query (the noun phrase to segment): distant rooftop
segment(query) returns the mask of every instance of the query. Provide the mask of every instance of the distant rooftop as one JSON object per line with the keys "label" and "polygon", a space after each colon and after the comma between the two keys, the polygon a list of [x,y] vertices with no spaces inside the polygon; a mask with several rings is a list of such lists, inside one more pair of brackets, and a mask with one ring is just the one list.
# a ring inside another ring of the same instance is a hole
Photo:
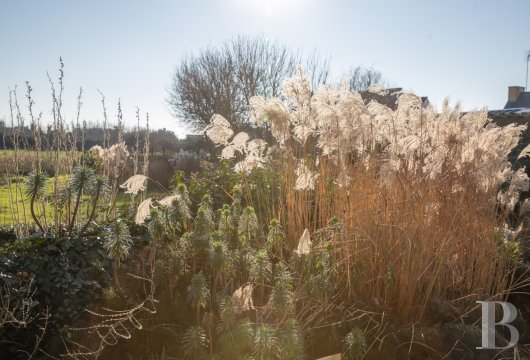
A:
{"label": "distant rooftop", "polygon": [[528,121],[530,118],[530,92],[526,91],[524,87],[516,86],[510,86],[508,89],[508,98],[504,109],[494,110],[487,111],[490,118],[501,121]]}
{"label": "distant rooftop", "polygon": [[526,108],[512,108],[497,110],[491,110],[487,113],[491,116],[505,117],[512,116],[529,116],[530,114],[530,107]]}
{"label": "distant rooftop", "polygon": [[530,92],[526,91],[525,92],[525,88],[518,86],[510,86],[508,89],[508,100],[504,108],[505,109],[511,109],[530,108]]}

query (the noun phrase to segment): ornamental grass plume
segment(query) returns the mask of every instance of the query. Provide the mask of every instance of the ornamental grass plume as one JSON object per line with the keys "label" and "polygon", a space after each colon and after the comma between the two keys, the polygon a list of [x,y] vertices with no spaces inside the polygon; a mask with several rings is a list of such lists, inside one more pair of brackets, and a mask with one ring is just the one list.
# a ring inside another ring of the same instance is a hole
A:
{"label": "ornamental grass plume", "polygon": [[304,160],[302,159],[296,170],[297,177],[296,182],[294,188],[295,190],[299,190],[314,189],[316,181],[320,175],[316,172],[311,170],[304,164]]}
{"label": "ornamental grass plume", "polygon": [[148,219],[150,215],[150,211],[153,203],[152,198],[148,198],[146,199],[140,203],[137,209],[135,217],[135,223],[140,225],[144,223],[146,219]]}
{"label": "ornamental grass plume", "polygon": [[119,177],[124,167],[129,156],[129,152],[125,143],[121,142],[111,146],[107,148],[104,148],[98,145],[93,146],[89,151],[97,154],[100,159],[101,157],[103,168],[103,173],[107,176],[112,179]]}
{"label": "ornamental grass plume", "polygon": [[230,124],[225,118],[220,115],[214,115],[211,120],[210,123],[204,130],[207,136],[216,144],[227,144],[229,139],[233,136],[233,130],[231,129]]}
{"label": "ornamental grass plume", "polygon": [[[238,153],[235,171],[250,173],[258,166],[280,175],[279,196],[256,200],[252,205],[262,213],[259,204],[269,204],[268,217],[259,221],[266,223],[274,217],[285,226],[285,246],[276,248],[278,259],[288,253],[308,253],[309,241],[295,243],[300,233],[324,234],[330,218],[340,219],[343,229],[336,236],[316,236],[310,254],[316,256],[327,249],[340,291],[333,300],[338,304],[351,304],[352,308],[369,304],[369,310],[392,315],[407,325],[428,318],[428,304],[440,299],[450,301],[467,310],[475,306],[475,300],[502,298],[514,285],[514,263],[507,260],[500,250],[497,228],[503,228],[509,214],[529,206],[519,205],[520,192],[528,190],[529,182],[525,170],[513,167],[507,156],[518,143],[525,126],[511,124],[500,128],[489,119],[485,109],[462,114],[459,104],[451,108],[446,100],[439,111],[423,103],[420,97],[409,92],[398,93],[394,109],[378,102],[364,100],[363,95],[344,86],[330,86],[313,89],[299,66],[294,77],[285,82],[280,99],[250,98],[251,121],[270,130],[273,141],[270,145],[260,139],[245,139],[245,147],[237,148],[229,142],[233,132],[228,131],[228,124],[214,117],[208,131],[222,126],[222,136],[217,135],[212,138],[217,144],[232,147],[222,152],[223,157],[232,158]],[[372,89],[384,97],[384,90]],[[527,156],[530,151],[525,149],[520,156]],[[274,296],[282,293],[275,289]]]}
{"label": "ornamental grass plume", "polygon": [[234,313],[239,314],[249,310],[253,310],[254,306],[252,296],[253,288],[252,284],[248,284],[240,287],[234,291],[232,298],[233,307]]}
{"label": "ornamental grass plume", "polygon": [[167,196],[158,201],[159,205],[164,206],[171,206],[173,203],[179,196],[180,195],[177,194],[173,195]]}
{"label": "ornamental grass plume", "polygon": [[104,162],[108,168],[109,178],[116,178],[120,175],[122,170],[124,167],[129,156],[129,152],[125,143],[124,142],[120,142],[109,147],[105,152]]}
{"label": "ornamental grass plume", "polygon": [[311,242],[310,235],[308,229],[305,229],[301,237],[300,237],[297,249],[294,250],[295,254],[300,255],[307,255],[310,253],[311,247]]}
{"label": "ornamental grass plume", "polygon": [[120,188],[125,189],[126,189],[125,193],[127,194],[136,195],[140,192],[145,191],[148,178],[146,176],[142,175],[134,175],[128,179],[122,184],[121,183]]}

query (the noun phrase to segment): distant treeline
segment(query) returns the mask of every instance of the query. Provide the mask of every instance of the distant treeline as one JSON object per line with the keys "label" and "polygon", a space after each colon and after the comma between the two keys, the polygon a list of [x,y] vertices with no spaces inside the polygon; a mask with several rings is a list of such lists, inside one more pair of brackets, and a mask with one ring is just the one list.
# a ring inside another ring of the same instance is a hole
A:
{"label": "distant treeline", "polygon": [[[173,153],[181,149],[195,149],[208,146],[203,136],[197,136],[193,135],[189,136],[185,139],[178,139],[173,131],[164,128],[150,131],[150,152]],[[14,149],[14,142],[17,138],[19,148],[33,148],[35,145],[35,129],[26,126],[22,127],[14,127],[6,126],[5,121],[0,121],[0,149],[7,150]],[[75,136],[76,138],[76,146],[79,151],[87,150],[96,145],[104,147],[104,130],[102,127],[93,125],[83,129],[77,129]],[[136,130],[126,129],[123,133],[123,140],[128,147],[135,147],[138,140],[140,148],[144,147],[145,129]],[[40,131],[40,138],[44,149],[51,148],[46,145],[52,144],[54,137],[54,128],[50,125]],[[106,130],[109,135],[110,144],[116,143],[118,138],[118,132],[117,128],[111,128]]]}

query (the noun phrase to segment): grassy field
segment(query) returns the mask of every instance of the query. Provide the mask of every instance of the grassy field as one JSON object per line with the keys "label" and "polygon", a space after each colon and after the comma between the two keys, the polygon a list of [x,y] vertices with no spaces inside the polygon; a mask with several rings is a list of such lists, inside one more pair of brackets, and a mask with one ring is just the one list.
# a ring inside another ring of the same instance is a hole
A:
{"label": "grassy field", "polygon": [[[16,161],[18,168],[18,174],[25,174],[29,173],[33,170],[37,155],[35,151],[27,150],[19,150],[16,154]],[[15,173],[14,165],[15,163],[15,151],[11,150],[0,150],[0,174],[2,176],[11,175]],[[39,155],[41,162],[42,169],[49,173],[53,173],[55,169],[56,157],[55,152],[47,151],[41,151]],[[59,169],[60,173],[65,172],[72,160],[72,154],[66,151],[62,151],[58,153]],[[79,153],[74,156],[79,157]]]}
{"label": "grassy field", "polygon": [[[10,185],[4,180],[0,187],[0,225],[9,225],[19,223],[28,223],[33,222],[30,211],[30,203],[29,198],[24,194],[25,186],[23,176],[18,178],[12,178]],[[46,201],[43,206],[41,202],[34,208],[39,218],[43,217],[44,212],[49,222],[53,219],[54,211],[51,201]],[[116,208],[125,207],[128,203],[129,197],[119,191],[116,201]],[[53,194],[54,177],[47,180],[47,194]],[[88,201],[83,201],[81,207],[82,211],[80,213],[82,219],[86,216],[88,205]],[[65,174],[58,177],[59,184],[64,184],[68,178]]]}

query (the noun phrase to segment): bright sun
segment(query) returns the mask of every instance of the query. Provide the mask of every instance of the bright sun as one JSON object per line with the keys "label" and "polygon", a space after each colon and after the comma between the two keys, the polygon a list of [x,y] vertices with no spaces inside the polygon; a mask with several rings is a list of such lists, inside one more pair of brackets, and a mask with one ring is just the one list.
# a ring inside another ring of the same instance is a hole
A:
{"label": "bright sun", "polygon": [[259,12],[260,14],[270,16],[275,15],[279,15],[291,12],[293,10],[298,6],[302,5],[304,1],[302,0],[238,0],[238,4],[246,7],[253,11]]}

